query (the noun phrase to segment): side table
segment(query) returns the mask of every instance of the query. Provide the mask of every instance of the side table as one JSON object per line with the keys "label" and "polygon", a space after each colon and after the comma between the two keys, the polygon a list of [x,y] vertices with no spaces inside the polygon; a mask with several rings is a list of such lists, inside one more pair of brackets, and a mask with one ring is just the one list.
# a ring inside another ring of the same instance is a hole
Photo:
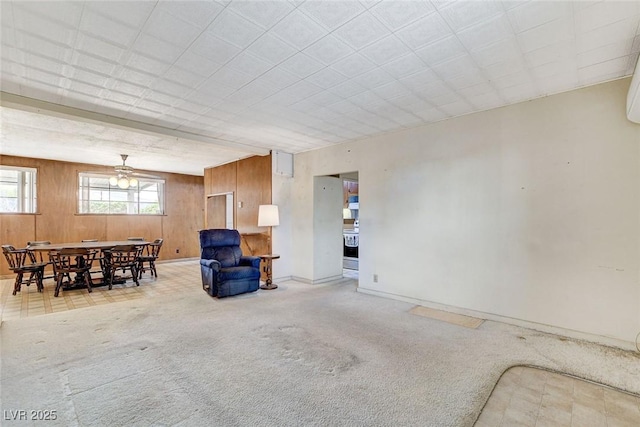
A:
{"label": "side table", "polygon": [[265,274],[266,273],[267,278],[265,284],[260,286],[261,289],[269,290],[276,289],[277,285],[272,282],[272,260],[280,258],[280,255],[274,254],[267,254],[263,255],[257,255],[266,262],[264,269]]}

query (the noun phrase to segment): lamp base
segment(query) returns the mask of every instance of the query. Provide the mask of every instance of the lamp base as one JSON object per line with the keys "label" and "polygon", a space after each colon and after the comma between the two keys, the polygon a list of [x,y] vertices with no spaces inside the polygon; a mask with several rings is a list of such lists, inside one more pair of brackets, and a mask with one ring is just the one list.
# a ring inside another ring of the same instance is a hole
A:
{"label": "lamp base", "polygon": [[270,290],[277,289],[278,285],[273,283],[267,284],[266,283],[261,285],[260,284],[260,289],[266,290]]}

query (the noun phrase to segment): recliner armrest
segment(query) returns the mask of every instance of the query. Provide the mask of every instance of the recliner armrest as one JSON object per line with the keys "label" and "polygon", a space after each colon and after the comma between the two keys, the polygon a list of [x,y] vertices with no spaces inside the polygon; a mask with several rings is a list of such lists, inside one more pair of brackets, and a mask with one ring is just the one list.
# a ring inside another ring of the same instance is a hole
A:
{"label": "recliner armrest", "polygon": [[200,262],[201,266],[207,267],[217,271],[219,271],[221,267],[221,265],[219,261],[214,259],[200,259]]}
{"label": "recliner armrest", "polygon": [[260,258],[256,256],[241,256],[239,263],[239,266],[250,266],[256,268],[260,268]]}

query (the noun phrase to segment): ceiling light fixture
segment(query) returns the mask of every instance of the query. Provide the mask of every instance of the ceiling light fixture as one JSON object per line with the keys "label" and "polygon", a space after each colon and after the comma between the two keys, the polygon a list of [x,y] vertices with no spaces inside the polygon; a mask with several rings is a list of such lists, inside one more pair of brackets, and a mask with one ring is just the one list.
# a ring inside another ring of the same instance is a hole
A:
{"label": "ceiling light fixture", "polygon": [[122,165],[118,165],[114,167],[115,171],[117,175],[110,177],[109,182],[111,186],[117,186],[122,189],[127,189],[130,187],[137,187],[138,183],[137,179],[128,175],[133,174],[133,168],[125,164],[126,159],[128,158],[128,154],[121,154],[122,161],[123,161]]}

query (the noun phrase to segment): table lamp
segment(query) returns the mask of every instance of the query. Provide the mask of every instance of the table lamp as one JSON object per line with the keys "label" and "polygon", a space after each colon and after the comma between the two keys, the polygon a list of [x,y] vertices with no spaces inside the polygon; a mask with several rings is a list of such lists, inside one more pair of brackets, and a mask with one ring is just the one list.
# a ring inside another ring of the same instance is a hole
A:
{"label": "table lamp", "polygon": [[279,211],[277,205],[259,205],[258,220],[258,226],[267,226],[265,227],[278,226],[279,224]]}

